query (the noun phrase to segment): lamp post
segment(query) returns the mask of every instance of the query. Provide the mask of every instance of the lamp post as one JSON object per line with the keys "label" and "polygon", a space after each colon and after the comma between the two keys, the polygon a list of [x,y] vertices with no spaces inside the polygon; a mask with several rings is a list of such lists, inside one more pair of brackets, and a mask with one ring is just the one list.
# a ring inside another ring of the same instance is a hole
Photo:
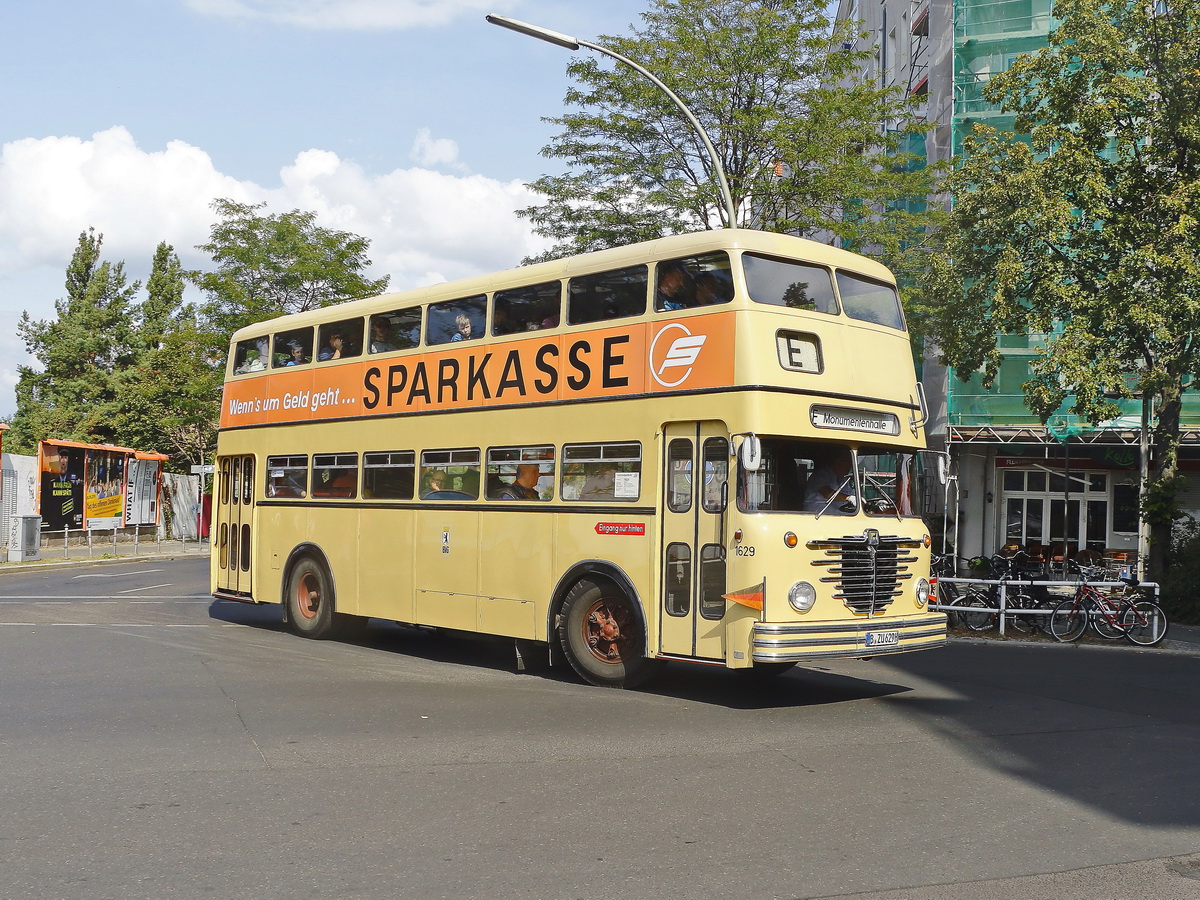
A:
{"label": "lamp post", "polygon": [[723,167],[715,148],[701,124],[679,97],[674,94],[661,80],[643,66],[612,50],[600,45],[504,16],[489,14],[485,19],[490,23],[574,51],[584,47],[608,56],[629,66],[644,76],[667,95],[679,108],[700,138],[708,154],[719,185],[724,206],[727,227],[737,227],[736,211]]}

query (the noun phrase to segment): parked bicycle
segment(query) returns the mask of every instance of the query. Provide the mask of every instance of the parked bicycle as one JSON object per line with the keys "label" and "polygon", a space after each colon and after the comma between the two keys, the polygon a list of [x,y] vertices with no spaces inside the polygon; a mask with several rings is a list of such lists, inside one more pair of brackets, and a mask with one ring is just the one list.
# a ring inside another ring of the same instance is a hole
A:
{"label": "parked bicycle", "polygon": [[[1049,595],[1044,588],[1039,588],[1028,583],[1028,558],[1022,551],[1010,557],[995,555],[989,558],[977,556],[968,562],[968,568],[979,573],[987,580],[1001,582],[1005,589],[1006,620],[1017,630],[1029,634],[1041,628],[1044,616],[1021,612],[1021,610],[1049,609]],[[966,594],[958,604],[963,607],[975,607],[979,611],[965,610],[959,612],[958,618],[962,625],[972,631],[984,631],[996,626],[999,616],[1001,584],[975,584],[968,587]]]}
{"label": "parked bicycle", "polygon": [[1089,583],[1088,579],[1103,574],[1072,562],[1071,569],[1079,575],[1079,583],[1073,596],[1057,605],[1050,616],[1050,632],[1055,639],[1061,642],[1077,641],[1089,627],[1102,638],[1113,640],[1125,638],[1138,646],[1155,646],[1164,639],[1169,626],[1165,612],[1155,603],[1146,599],[1139,589],[1139,580],[1133,576],[1124,576],[1119,579],[1126,586],[1122,594],[1106,594]]}

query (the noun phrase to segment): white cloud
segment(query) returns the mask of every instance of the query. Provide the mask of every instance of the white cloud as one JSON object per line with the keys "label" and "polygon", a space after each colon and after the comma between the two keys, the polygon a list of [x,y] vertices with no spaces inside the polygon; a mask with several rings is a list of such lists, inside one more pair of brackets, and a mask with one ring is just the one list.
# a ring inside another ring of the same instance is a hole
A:
{"label": "white cloud", "polygon": [[414,142],[409,157],[422,166],[436,166],[443,165],[463,168],[458,162],[458,147],[457,142],[446,138],[433,139],[430,128],[420,128]]}
{"label": "white cloud", "polygon": [[444,25],[464,15],[496,11],[511,4],[492,0],[187,0],[187,5],[198,13],[221,17],[269,21],[315,29],[400,29],[414,27]]}
{"label": "white cloud", "polygon": [[[480,175],[447,174],[418,166],[375,175],[327,150],[307,149],[281,170],[279,185],[263,186],[218,172],[207,152],[176,140],[161,151],[143,151],[125,128],[118,126],[91,136],[17,140],[0,147],[0,317],[6,324],[0,331],[0,416],[11,412],[15,405],[10,388],[25,352],[15,336],[15,322],[23,309],[37,320],[54,315],[53,300],[63,297],[63,276],[81,233],[91,226],[104,235],[103,259],[124,260],[130,278],[145,279],[157,243],[172,243],[186,267],[203,268],[211,263],[195,246],[207,240],[213,219],[211,200],[224,197],[247,203],[265,202],[268,215],[298,209],[316,211],[319,224],[370,238],[371,276],[391,275],[390,289],[399,290],[511,267],[547,246],[514,212],[535,199],[521,182],[502,182]],[[413,146],[427,148],[426,159],[452,163],[457,154],[453,140],[432,140],[423,128]]]}

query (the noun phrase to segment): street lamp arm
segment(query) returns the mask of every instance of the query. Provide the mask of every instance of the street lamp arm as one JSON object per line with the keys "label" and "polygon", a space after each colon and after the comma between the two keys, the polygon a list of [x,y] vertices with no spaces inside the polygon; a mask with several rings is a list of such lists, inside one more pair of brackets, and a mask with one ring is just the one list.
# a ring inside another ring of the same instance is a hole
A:
{"label": "street lamp arm", "polygon": [[700,138],[709,156],[719,186],[724,207],[724,216],[727,227],[733,228],[737,226],[736,210],[723,166],[715,148],[702,125],[678,96],[650,71],[634,61],[612,50],[597,44],[504,16],[490,14],[485,17],[489,23],[575,51],[582,47],[601,53],[629,66],[648,79],[675,103]]}

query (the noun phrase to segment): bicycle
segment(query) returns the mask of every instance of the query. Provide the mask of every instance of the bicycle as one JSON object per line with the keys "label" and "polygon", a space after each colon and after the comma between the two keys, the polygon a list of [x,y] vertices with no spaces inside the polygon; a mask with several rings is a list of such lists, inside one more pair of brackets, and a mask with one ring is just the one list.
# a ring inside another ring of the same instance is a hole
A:
{"label": "bicycle", "polygon": [[[1043,608],[1044,601],[1014,583],[1015,590],[1008,590],[1008,583],[1017,581],[1023,573],[1019,567],[1026,555],[1022,552],[1010,557],[995,555],[990,558],[976,557],[967,562],[970,569],[978,571],[982,570],[989,578],[1003,583],[1005,587],[1005,603],[1006,613],[1013,610],[1029,610]],[[998,620],[998,610],[1000,606],[1000,584],[982,585],[969,586],[961,607],[977,607],[979,611],[964,611],[959,613],[959,620],[968,630],[980,632],[994,627]],[[1019,632],[1030,633],[1040,627],[1039,616],[1016,614],[1008,619]]]}
{"label": "bicycle", "polygon": [[1154,646],[1165,638],[1169,625],[1165,612],[1155,603],[1144,599],[1138,589],[1139,582],[1136,577],[1124,576],[1118,579],[1135,593],[1120,595],[1106,595],[1087,581],[1088,577],[1098,574],[1093,570],[1071,563],[1071,568],[1079,574],[1080,580],[1073,596],[1057,605],[1050,615],[1050,633],[1059,642],[1072,642],[1078,640],[1089,626],[1102,638],[1112,640],[1124,638],[1139,646]]}

